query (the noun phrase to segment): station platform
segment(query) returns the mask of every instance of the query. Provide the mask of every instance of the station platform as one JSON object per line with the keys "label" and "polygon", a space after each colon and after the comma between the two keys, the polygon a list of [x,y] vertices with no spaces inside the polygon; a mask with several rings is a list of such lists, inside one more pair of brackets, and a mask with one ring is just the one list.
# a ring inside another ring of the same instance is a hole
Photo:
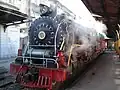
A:
{"label": "station platform", "polygon": [[115,55],[117,54],[113,51],[105,51],[105,53],[101,55],[96,59],[96,63],[91,67],[87,73],[86,72],[84,76],[83,74],[83,77],[78,80],[77,81],[72,87],[67,89],[68,90],[120,90],[120,61],[118,55]]}

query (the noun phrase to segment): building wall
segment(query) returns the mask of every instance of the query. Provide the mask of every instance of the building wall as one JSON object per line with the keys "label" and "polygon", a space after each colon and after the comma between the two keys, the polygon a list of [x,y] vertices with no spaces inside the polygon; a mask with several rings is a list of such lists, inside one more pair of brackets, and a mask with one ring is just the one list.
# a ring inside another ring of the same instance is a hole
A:
{"label": "building wall", "polygon": [[[5,59],[6,59],[17,56],[17,51],[20,45],[20,28],[23,28],[21,27],[18,28],[18,26],[10,26],[6,28],[6,31],[1,24],[0,26],[0,60]],[[0,6],[4,6],[3,7],[15,10],[17,10],[23,13],[27,14],[28,12],[28,0],[0,0]],[[3,31],[5,30],[5,32]]]}
{"label": "building wall", "polygon": [[[11,26],[7,28],[5,32],[4,33],[4,29],[2,25],[0,25],[0,60],[9,58],[17,56],[17,51],[20,46],[20,28],[28,28],[28,25],[26,24],[22,24],[24,25],[20,25],[19,28],[15,26]],[[0,0],[0,2],[2,2],[0,5],[3,5],[4,7],[16,10],[18,10],[23,13],[28,14],[29,9],[32,11],[30,12],[32,17],[37,17],[35,18],[39,17],[39,14],[35,12],[37,11],[33,9],[37,7],[32,7],[34,2],[34,6],[38,5],[37,6],[40,4],[36,1],[40,1],[38,0],[31,0],[30,9],[28,6],[29,3],[27,2],[30,0]],[[27,34],[23,35],[26,36],[26,35]]]}
{"label": "building wall", "polygon": [[0,0],[0,5],[7,8],[20,11],[21,12],[27,14],[28,12],[28,0]]}
{"label": "building wall", "polygon": [[0,60],[9,58],[17,56],[17,51],[19,47],[19,42],[20,42],[19,38],[20,40],[20,35],[19,28],[18,28],[15,26],[11,26],[7,28],[5,32],[4,33],[4,29],[2,25],[0,25]]}
{"label": "building wall", "polygon": [[28,8],[29,10],[28,4],[28,0],[21,0],[20,3],[19,7],[19,11],[23,13],[28,14]]}
{"label": "building wall", "polygon": [[19,10],[20,6],[20,2],[21,4],[20,0],[0,0],[0,5],[6,8],[12,9],[15,10]]}

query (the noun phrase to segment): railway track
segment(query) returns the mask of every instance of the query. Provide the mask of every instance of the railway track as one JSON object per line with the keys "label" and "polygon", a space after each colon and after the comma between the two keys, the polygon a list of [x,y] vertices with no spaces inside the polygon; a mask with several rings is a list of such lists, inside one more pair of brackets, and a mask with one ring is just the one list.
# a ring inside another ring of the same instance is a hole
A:
{"label": "railway track", "polygon": [[13,83],[15,82],[15,78],[9,74],[7,69],[3,67],[0,67],[0,90],[21,90],[21,88],[17,83]]}

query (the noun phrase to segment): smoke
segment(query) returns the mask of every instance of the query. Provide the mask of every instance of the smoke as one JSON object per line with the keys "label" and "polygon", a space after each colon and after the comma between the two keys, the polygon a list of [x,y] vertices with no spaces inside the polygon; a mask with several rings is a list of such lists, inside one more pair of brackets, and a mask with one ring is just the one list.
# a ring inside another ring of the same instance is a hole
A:
{"label": "smoke", "polygon": [[[76,55],[77,52],[86,52],[86,51],[91,53],[95,47],[96,46],[98,46],[98,40],[100,39],[99,34],[103,34],[101,35],[105,36],[107,28],[106,25],[99,21],[97,21],[93,18],[91,14],[87,9],[81,1],[81,5],[80,5],[76,3],[74,8],[70,6],[72,6],[73,5],[74,1],[72,1],[73,3],[68,3],[62,2],[64,3],[60,2],[64,5],[76,15],[75,20],[71,20],[73,17],[70,19],[71,15],[70,17],[69,15],[65,13],[66,15],[65,19],[64,17],[64,20],[67,24],[69,18],[71,21],[67,28],[66,28],[68,32],[67,39],[69,39],[65,41],[67,41],[66,51],[65,49],[67,55],[69,55],[71,51],[70,51],[72,47],[73,49],[73,53],[71,53]],[[78,12],[78,8],[79,6],[83,6],[83,7],[85,11],[81,13],[82,12]],[[64,9],[63,12],[64,14]],[[73,45],[76,44],[78,45]],[[62,0],[58,0],[60,1]]]}
{"label": "smoke", "polygon": [[[100,38],[99,34],[103,34],[101,35],[105,36],[107,28],[106,25],[101,22],[98,21],[94,22],[95,23],[91,22],[94,25],[90,24],[91,26],[84,25],[86,26],[79,24],[81,23],[75,22],[73,20],[73,22],[68,29],[68,31],[71,30],[74,35],[74,36],[71,40],[71,42],[73,42],[72,44],[68,44],[67,48],[68,46],[68,48],[66,52],[68,56],[70,53],[70,49],[73,48],[72,51],[73,58],[75,59],[77,54],[79,53],[79,55],[83,55],[81,54],[80,53],[86,52],[90,52],[87,54],[91,55],[94,50],[92,50],[96,48],[94,47],[99,45],[98,42],[98,41]],[[79,44],[80,46],[75,45],[77,46],[74,45],[74,44]],[[74,38],[74,43],[73,41]],[[86,23],[87,25],[87,22]]]}
{"label": "smoke", "polygon": [[102,21],[96,21],[96,25],[95,23],[96,28],[95,26],[97,32],[103,34],[103,33],[106,34],[106,32],[107,28],[105,24],[104,25]]}

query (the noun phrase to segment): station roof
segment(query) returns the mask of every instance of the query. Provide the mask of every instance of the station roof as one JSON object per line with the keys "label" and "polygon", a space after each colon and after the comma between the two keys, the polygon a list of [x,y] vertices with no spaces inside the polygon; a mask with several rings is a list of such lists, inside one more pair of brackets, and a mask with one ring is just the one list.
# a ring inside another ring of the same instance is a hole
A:
{"label": "station roof", "polygon": [[102,19],[107,26],[108,30],[107,33],[108,31],[108,35],[107,36],[111,38],[115,38],[116,37],[116,33],[115,30],[120,30],[118,28],[118,24],[120,24],[120,0],[82,0],[83,2],[89,10],[90,12],[101,16],[103,17],[97,19]]}
{"label": "station roof", "polygon": [[[0,6],[0,24],[1,24],[5,25],[9,23],[13,23],[18,21],[21,21],[22,24],[23,20],[25,20],[28,18],[27,14],[24,14],[16,10],[11,9],[3,7],[4,6]],[[15,24],[11,24],[13,25]]]}

